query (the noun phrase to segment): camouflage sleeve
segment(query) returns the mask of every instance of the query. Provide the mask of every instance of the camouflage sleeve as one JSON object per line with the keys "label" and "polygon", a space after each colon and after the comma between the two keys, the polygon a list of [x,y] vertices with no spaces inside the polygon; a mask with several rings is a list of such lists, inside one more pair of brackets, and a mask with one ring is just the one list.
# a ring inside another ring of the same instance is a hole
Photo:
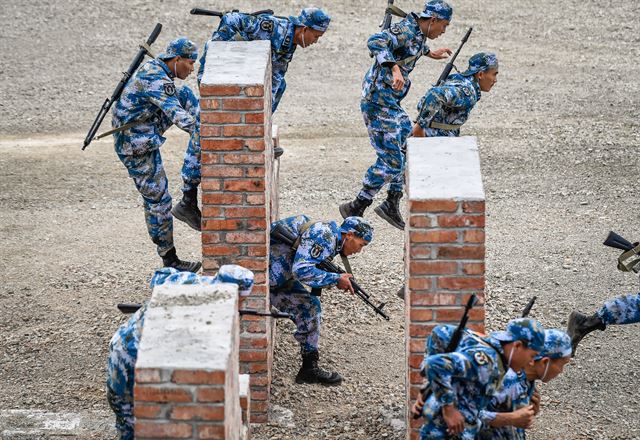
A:
{"label": "camouflage sleeve", "polygon": [[469,380],[473,380],[476,374],[472,364],[468,357],[461,353],[455,352],[429,356],[424,362],[424,372],[430,383],[435,397],[443,406],[457,403],[456,393],[453,388],[451,380],[455,377]]}
{"label": "camouflage sleeve", "polygon": [[479,414],[479,418],[482,424],[488,428],[490,428],[490,423],[496,419],[497,413],[492,411],[486,410],[481,410]]}
{"label": "camouflage sleeve", "polygon": [[387,30],[371,35],[367,42],[368,48],[371,54],[375,57],[379,65],[386,66],[390,66],[396,63],[396,60],[393,54],[394,50],[404,45],[406,38],[404,33],[394,34]]}
{"label": "camouflage sleeve", "polygon": [[316,223],[309,228],[301,237],[301,241],[295,256],[292,269],[293,274],[298,281],[312,288],[318,288],[336,285],[340,275],[335,273],[325,272],[315,266],[327,258],[332,256],[337,245],[336,238],[327,225],[320,223]]}
{"label": "camouflage sleeve", "polygon": [[147,96],[150,102],[161,109],[164,114],[177,126],[181,129],[192,134],[196,126],[196,120],[182,106],[177,98],[175,84],[166,77],[158,75],[148,79],[145,85]]}
{"label": "camouflage sleeve", "polygon": [[457,101],[464,100],[464,94],[460,88],[452,85],[442,85],[444,86],[432,87],[428,92],[419,102],[417,107],[419,112],[418,117],[416,122],[424,129],[428,128],[434,116],[441,110],[443,106],[451,107],[455,107]]}

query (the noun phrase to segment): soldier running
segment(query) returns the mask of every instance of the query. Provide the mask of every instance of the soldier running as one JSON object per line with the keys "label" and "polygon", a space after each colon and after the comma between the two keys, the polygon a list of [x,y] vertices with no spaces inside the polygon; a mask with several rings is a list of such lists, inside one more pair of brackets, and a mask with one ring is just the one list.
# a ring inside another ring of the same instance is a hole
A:
{"label": "soldier running", "polygon": [[427,44],[427,39],[435,39],[444,33],[452,17],[452,7],[442,0],[430,0],[425,5],[424,11],[419,14],[411,13],[388,29],[371,36],[368,41],[368,48],[376,60],[366,74],[363,83],[361,109],[372,145],[378,157],[375,163],[368,169],[363,180],[362,188],[354,200],[340,205],[339,209],[343,219],[352,216],[363,216],[367,207],[371,205],[375,196],[385,184],[389,183],[387,198],[382,204],[375,208],[375,212],[396,228],[403,229],[405,224],[399,210],[399,203],[403,192],[406,140],[411,132],[411,120],[400,104],[408,92],[411,84],[409,77],[417,62],[423,55],[436,60],[447,58],[452,52],[449,48],[430,50]]}

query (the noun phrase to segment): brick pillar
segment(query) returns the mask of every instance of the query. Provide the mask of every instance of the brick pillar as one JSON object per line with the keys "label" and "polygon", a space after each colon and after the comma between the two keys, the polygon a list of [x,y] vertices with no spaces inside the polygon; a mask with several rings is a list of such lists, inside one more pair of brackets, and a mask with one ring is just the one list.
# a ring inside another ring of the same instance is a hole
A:
{"label": "brick pillar", "polygon": [[[268,255],[273,156],[271,132],[271,76],[270,45],[268,41],[247,42],[217,42],[209,44],[206,65],[200,88],[201,104],[202,186],[202,248],[204,273],[211,274],[224,264],[238,264],[253,271],[255,275],[255,283],[251,296],[243,300],[243,307],[261,310],[269,310],[268,283]],[[251,421],[255,423],[266,422],[271,378],[272,350],[272,323],[270,318],[243,315],[240,327],[240,373],[251,373]]]}
{"label": "brick pillar", "polygon": [[484,331],[485,206],[478,151],[474,137],[451,138],[437,137],[433,138],[409,138],[407,156],[408,164],[407,179],[409,217],[408,226],[405,230],[405,274],[408,281],[405,306],[405,334],[407,365],[406,387],[407,407],[407,439],[419,439],[419,429],[425,419],[413,420],[410,409],[417,396],[423,381],[419,369],[424,356],[425,341],[435,325],[444,323],[457,324],[463,312],[463,307],[471,293],[477,293],[481,303],[471,311],[468,328]]}
{"label": "brick pillar", "polygon": [[212,286],[159,286],[155,288],[145,316],[144,330],[141,338],[135,372],[134,407],[136,420],[135,429],[136,439],[239,439],[242,430],[239,391],[238,352],[239,348],[238,297],[238,287],[232,284],[219,284]]}

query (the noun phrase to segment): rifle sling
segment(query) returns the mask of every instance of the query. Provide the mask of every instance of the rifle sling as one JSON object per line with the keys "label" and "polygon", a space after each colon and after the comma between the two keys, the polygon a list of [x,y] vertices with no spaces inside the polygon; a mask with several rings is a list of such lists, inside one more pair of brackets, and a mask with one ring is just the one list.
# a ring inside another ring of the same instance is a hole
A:
{"label": "rifle sling", "polygon": [[344,266],[347,273],[352,274],[353,274],[348,258],[340,253],[340,256]]}
{"label": "rifle sling", "polygon": [[120,132],[130,128],[140,123],[145,122],[143,121],[133,121],[118,127],[117,127],[106,132],[104,132],[94,138],[94,140],[98,140],[112,134]]}
{"label": "rifle sling", "polygon": [[435,122],[432,121],[429,125],[430,128],[445,130],[455,130],[459,129],[463,125],[461,124],[447,124],[443,123]]}
{"label": "rifle sling", "polygon": [[392,4],[389,4],[385,11],[385,14],[390,14],[398,17],[405,18],[408,14],[398,7]]}

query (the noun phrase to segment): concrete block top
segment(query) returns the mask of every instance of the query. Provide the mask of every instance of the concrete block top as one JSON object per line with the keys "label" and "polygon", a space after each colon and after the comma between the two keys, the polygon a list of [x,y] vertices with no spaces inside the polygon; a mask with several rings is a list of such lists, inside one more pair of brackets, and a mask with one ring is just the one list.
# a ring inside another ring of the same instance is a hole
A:
{"label": "concrete block top", "polygon": [[407,148],[408,174],[408,194],[410,200],[429,200],[444,199],[481,201],[485,199],[481,176],[480,159],[475,137],[441,137],[409,138]]}
{"label": "concrete block top", "polygon": [[[208,45],[205,68],[201,82],[202,85],[236,85],[241,86],[264,85],[265,81],[266,70],[270,62],[270,40],[262,41],[233,41],[229,42],[219,41],[209,41]],[[269,91],[272,83],[269,81]]]}
{"label": "concrete block top", "polygon": [[250,375],[248,374],[240,374],[239,377],[239,393],[240,397],[246,397],[249,395],[250,383]]}
{"label": "concrete block top", "polygon": [[237,313],[238,288],[237,284],[222,283],[213,285],[168,285],[155,287],[146,313],[136,368],[192,369],[205,370],[225,370],[232,348],[232,334]]}

